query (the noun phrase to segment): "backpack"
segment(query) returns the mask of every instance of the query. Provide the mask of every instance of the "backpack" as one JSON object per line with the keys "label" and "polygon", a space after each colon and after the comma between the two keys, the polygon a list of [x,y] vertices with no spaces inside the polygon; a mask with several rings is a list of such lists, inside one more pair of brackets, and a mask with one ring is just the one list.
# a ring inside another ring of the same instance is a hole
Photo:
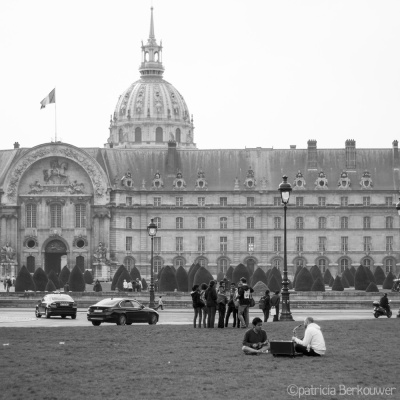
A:
{"label": "backpack", "polygon": [[243,298],[246,299],[250,299],[250,289],[246,289],[248,290],[244,290],[243,293]]}
{"label": "backpack", "polygon": [[259,303],[259,309],[260,309],[264,310],[266,305],[265,301],[265,297],[264,296],[260,298]]}

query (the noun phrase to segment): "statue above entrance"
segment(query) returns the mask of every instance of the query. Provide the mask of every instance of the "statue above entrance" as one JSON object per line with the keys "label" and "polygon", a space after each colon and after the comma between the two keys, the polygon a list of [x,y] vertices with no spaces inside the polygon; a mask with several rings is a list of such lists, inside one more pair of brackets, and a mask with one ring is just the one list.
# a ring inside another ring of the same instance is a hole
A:
{"label": "statue above entrance", "polygon": [[66,171],[68,168],[68,163],[64,162],[59,163],[58,159],[55,159],[50,162],[50,169],[47,169],[43,170],[44,178],[44,179],[46,183],[58,184],[67,184],[68,182],[68,176],[66,175]]}
{"label": "statue above entrance", "polygon": [[107,249],[103,243],[101,242],[99,242],[99,244],[96,250],[93,255],[96,261],[99,262],[106,261]]}

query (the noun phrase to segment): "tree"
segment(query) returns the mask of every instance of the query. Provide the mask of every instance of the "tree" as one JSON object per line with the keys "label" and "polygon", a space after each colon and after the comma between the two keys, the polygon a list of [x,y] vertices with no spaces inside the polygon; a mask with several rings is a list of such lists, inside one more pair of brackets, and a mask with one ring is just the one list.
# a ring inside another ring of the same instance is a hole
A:
{"label": "tree", "polygon": [[338,274],[335,278],[334,282],[332,286],[332,291],[344,291],[344,288],[339,275]]}
{"label": "tree", "polygon": [[370,281],[367,274],[366,269],[364,266],[361,265],[357,268],[354,280],[355,284],[355,290],[360,290],[365,291],[368,286],[370,282]]}
{"label": "tree", "polygon": [[334,279],[332,275],[329,282],[329,287],[332,288],[334,281]]}
{"label": "tree", "polygon": [[237,284],[242,277],[246,279],[247,283],[251,282],[250,281],[250,273],[246,266],[240,263],[240,264],[237,265],[233,272],[232,277],[232,283],[233,283]]}
{"label": "tree", "polygon": [[136,281],[136,279],[142,280],[141,279],[141,275],[137,267],[135,266],[133,266],[133,267],[129,273],[130,277],[130,280]]}
{"label": "tree", "polygon": [[177,285],[176,278],[175,274],[173,270],[170,266],[165,266],[161,274],[159,281],[159,290],[163,292],[171,292],[177,289]]}
{"label": "tree", "polygon": [[276,276],[271,274],[271,277],[268,284],[268,287],[272,294],[273,293],[281,290],[281,282],[278,281],[276,277]]}
{"label": "tree", "polygon": [[268,269],[267,270],[265,274],[266,274],[267,281],[269,281],[271,272],[272,270],[272,268],[270,268]]}
{"label": "tree", "polygon": [[189,271],[188,276],[188,289],[191,289],[193,285],[194,279],[195,276],[197,272],[200,268],[201,267],[199,263],[192,265],[192,266]]}
{"label": "tree", "polygon": [[390,271],[386,277],[385,280],[382,285],[382,289],[392,289],[393,285],[393,280],[395,279],[395,275]]}
{"label": "tree", "polygon": [[328,267],[325,271],[323,278],[324,283],[325,285],[329,285],[331,278],[333,278],[329,269]]}
{"label": "tree", "polygon": [[127,270],[125,267],[125,270],[124,268],[119,276],[116,288],[117,289],[122,292],[124,291],[124,280],[127,282],[131,281],[131,276]]}
{"label": "tree", "polygon": [[178,291],[184,292],[188,292],[188,275],[184,267],[182,266],[180,266],[177,270],[175,277],[176,277],[177,287]]}
{"label": "tree", "polygon": [[230,265],[226,273],[226,278],[227,276],[228,281],[232,282],[232,275],[234,270],[235,269],[231,266]]}
{"label": "tree", "polygon": [[208,285],[211,280],[213,280],[213,277],[207,269],[203,267],[200,267],[197,271],[194,277],[193,284],[194,285],[198,284],[199,285],[203,284],[201,283],[205,283]]}
{"label": "tree", "polygon": [[15,292],[20,292],[29,291],[27,290],[35,291],[36,289],[35,284],[33,280],[31,275],[25,266],[22,266],[17,276],[15,284]]}
{"label": "tree", "polygon": [[348,288],[350,287],[346,277],[343,273],[341,277],[341,282],[343,286],[343,288]]}
{"label": "tree", "polygon": [[47,276],[43,269],[40,267],[36,269],[32,277],[37,291],[45,291],[45,290],[48,280]]}
{"label": "tree", "polygon": [[61,287],[62,286],[58,277],[54,271],[55,270],[51,270],[49,274],[48,275],[48,279],[53,281],[54,285],[56,289],[60,289]]}
{"label": "tree", "polygon": [[293,281],[293,286],[295,286],[295,282],[297,277],[299,273],[303,267],[300,265],[298,265],[296,269]]}
{"label": "tree", "polygon": [[312,275],[308,269],[304,267],[300,271],[296,279],[295,286],[295,291],[311,291],[311,290],[313,283]]}
{"label": "tree", "polygon": [[383,283],[386,278],[386,276],[381,266],[377,266],[374,272],[375,283],[378,285],[382,285]]}
{"label": "tree", "polygon": [[311,276],[312,274],[313,281],[314,281],[319,277],[323,278],[322,274],[320,270],[317,266],[318,265],[313,265],[310,270]]}
{"label": "tree", "polygon": [[69,280],[70,272],[69,268],[65,265],[62,269],[60,274],[58,278],[60,283],[60,288],[64,286]]}
{"label": "tree", "polygon": [[113,277],[111,285],[111,289],[113,292],[116,288],[118,280],[120,275],[124,269],[127,271],[125,266],[123,265],[125,264],[121,264],[119,268],[117,270]]}
{"label": "tree", "polygon": [[46,285],[45,290],[45,291],[50,293],[56,291],[56,288],[52,280],[49,279]]}
{"label": "tree", "polygon": [[86,285],[84,280],[83,275],[80,269],[77,265],[75,265],[71,272],[69,280],[69,283],[70,291],[75,292],[84,292],[85,290],[85,285]]}
{"label": "tree", "polygon": [[157,275],[157,279],[160,280],[161,275],[164,268],[164,266],[162,266],[159,270]]}
{"label": "tree", "polygon": [[267,286],[264,282],[258,281],[253,287],[254,292],[259,293],[261,292],[264,296],[265,291],[269,288]]}
{"label": "tree", "polygon": [[321,275],[321,276],[316,278],[316,279],[313,283],[311,289],[311,291],[325,292],[325,285],[323,281],[322,274]]}
{"label": "tree", "polygon": [[277,267],[273,267],[269,276],[268,285],[268,287],[271,287],[270,282],[270,281],[272,278],[274,276],[276,280],[279,284],[279,290],[281,290],[282,284],[282,276],[280,271]]}
{"label": "tree", "polygon": [[354,276],[348,268],[346,267],[343,272],[342,275],[342,277],[345,277],[349,285],[349,287],[354,287]]}
{"label": "tree", "polygon": [[94,280],[92,274],[90,270],[86,270],[83,275],[84,276],[84,280],[86,284],[92,284]]}
{"label": "tree", "polygon": [[350,269],[350,271],[355,278],[356,270],[356,269],[353,265]]}
{"label": "tree", "polygon": [[265,283],[266,286],[268,286],[268,281],[265,273],[261,268],[257,268],[252,277],[251,281],[251,285],[253,288],[257,282],[261,282]]}
{"label": "tree", "polygon": [[369,281],[372,282],[376,283],[375,280],[374,274],[372,272],[369,267],[364,267],[366,271]]}
{"label": "tree", "polygon": [[225,276],[225,275],[221,270],[219,273],[218,271],[217,278],[217,282],[223,281],[223,280]]}
{"label": "tree", "polygon": [[377,286],[374,282],[370,282],[370,283],[366,289],[366,292],[370,292],[379,293],[379,290]]}

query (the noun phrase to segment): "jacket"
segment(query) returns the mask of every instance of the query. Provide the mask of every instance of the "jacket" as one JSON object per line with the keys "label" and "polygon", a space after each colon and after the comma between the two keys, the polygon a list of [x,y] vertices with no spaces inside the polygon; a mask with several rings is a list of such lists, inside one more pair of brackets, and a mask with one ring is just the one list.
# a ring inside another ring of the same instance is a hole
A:
{"label": "jacket", "polygon": [[280,296],[275,294],[271,297],[270,302],[271,307],[279,307],[280,300]]}
{"label": "jacket", "polygon": [[204,307],[204,303],[201,300],[201,296],[199,291],[192,291],[191,293],[193,308],[195,308]]}
{"label": "jacket", "polygon": [[307,326],[303,340],[296,338],[294,339],[296,343],[302,345],[306,347],[310,347],[317,353],[321,355],[325,354],[326,348],[324,339],[321,330],[320,326],[314,323],[312,323]]}
{"label": "jacket", "polygon": [[249,295],[248,297],[246,296],[254,292],[253,288],[250,287],[246,284],[245,284],[238,288],[238,295],[239,305],[249,305],[250,303],[250,299]]}
{"label": "jacket", "polygon": [[205,292],[206,306],[209,307],[216,307],[217,305],[217,292],[215,286],[210,286]]}

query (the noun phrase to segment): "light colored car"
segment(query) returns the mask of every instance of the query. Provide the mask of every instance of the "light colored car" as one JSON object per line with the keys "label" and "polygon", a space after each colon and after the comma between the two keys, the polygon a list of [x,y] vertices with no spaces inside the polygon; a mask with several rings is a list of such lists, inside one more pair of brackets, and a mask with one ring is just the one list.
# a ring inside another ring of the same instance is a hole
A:
{"label": "light colored car", "polygon": [[48,319],[52,316],[61,316],[63,319],[69,316],[73,319],[76,319],[77,313],[77,305],[75,301],[69,295],[62,293],[52,293],[46,295],[40,300],[39,300],[35,310],[35,315],[39,318],[44,314]]}

